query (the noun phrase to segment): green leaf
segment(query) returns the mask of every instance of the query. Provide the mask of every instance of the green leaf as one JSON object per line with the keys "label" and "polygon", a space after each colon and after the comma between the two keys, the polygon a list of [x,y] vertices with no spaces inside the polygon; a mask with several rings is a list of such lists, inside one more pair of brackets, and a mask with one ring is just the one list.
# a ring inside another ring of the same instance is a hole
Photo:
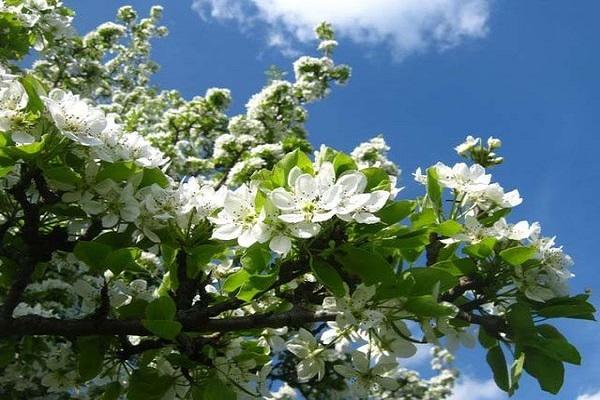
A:
{"label": "green leaf", "polygon": [[143,319],[142,323],[144,327],[154,334],[162,338],[169,340],[174,340],[180,332],[182,328],[182,324],[177,321],[167,320],[151,320]]}
{"label": "green leaf", "polygon": [[133,162],[127,161],[128,162],[122,161],[121,162],[109,163],[104,163],[100,169],[96,177],[96,181],[99,182],[105,179],[110,179],[116,182],[126,181],[136,172],[138,168]]}
{"label": "green leaf", "polygon": [[160,296],[148,304],[145,311],[146,319],[151,320],[173,320],[176,314],[176,306],[174,300],[169,296]]}
{"label": "green leaf", "polygon": [[377,214],[384,223],[389,224],[393,224],[399,222],[410,215],[414,211],[416,206],[416,202],[412,201],[405,200],[403,201],[397,201],[390,204],[381,209]]}
{"label": "green leaf", "polygon": [[537,250],[535,247],[529,247],[517,246],[501,251],[499,255],[504,261],[513,266],[518,266],[531,259],[536,254]]}
{"label": "green leaf", "polygon": [[430,208],[425,208],[419,213],[414,214],[411,216],[412,226],[415,229],[437,223],[437,218],[436,214],[434,210]]}
{"label": "green leaf", "polygon": [[494,247],[497,242],[495,238],[490,237],[486,237],[479,242],[475,244],[463,247],[463,253],[475,258],[483,259],[491,255],[493,251]]}
{"label": "green leaf", "polygon": [[506,209],[501,209],[496,211],[489,215],[483,218],[479,219],[479,222],[483,225],[487,227],[491,226],[501,218],[504,217],[510,213],[512,209],[510,208],[504,208]]}
{"label": "green leaf", "polygon": [[286,187],[289,173],[292,168],[296,166],[300,168],[304,172],[312,174],[313,170],[312,163],[306,154],[300,150],[297,149],[285,155],[274,167],[272,178],[274,184],[279,187]]}
{"label": "green leaf", "polygon": [[44,147],[44,140],[40,141],[13,147],[9,147],[5,148],[6,153],[8,153],[13,159],[18,160],[16,159],[32,160],[41,152]]}
{"label": "green leaf", "polygon": [[383,240],[381,242],[382,246],[387,247],[401,249],[417,249],[423,247],[429,243],[429,231],[426,229],[418,229],[418,230],[401,235],[400,235],[395,238]]}
{"label": "green leaf", "polygon": [[324,261],[318,258],[311,258],[310,263],[311,269],[320,283],[326,287],[337,297],[341,297],[345,295],[345,290],[343,281],[338,272],[330,265]]}
{"label": "green leaf", "polygon": [[264,246],[259,244],[255,244],[246,250],[240,261],[243,267],[250,273],[258,273],[266,270],[270,263],[272,256],[270,251]]}
{"label": "green leaf", "polygon": [[50,168],[44,170],[44,175],[49,179],[54,181],[72,186],[78,186],[81,181],[81,177],[72,169],[66,166],[62,166],[58,167]]}
{"label": "green leaf", "polygon": [[103,387],[103,394],[101,400],[118,400],[119,396],[121,393],[121,386],[119,382],[113,382],[108,384]]}
{"label": "green leaf", "polygon": [[107,256],[112,250],[110,246],[96,242],[79,241],[75,246],[73,253],[78,259],[86,264],[95,272],[101,272],[106,268],[106,264],[105,260]]}
{"label": "green leaf", "polygon": [[350,170],[356,170],[357,166],[354,160],[349,155],[342,152],[338,152],[335,156],[333,160],[333,164],[335,173],[338,178],[343,172]]}
{"label": "green leaf", "polygon": [[467,258],[460,259],[459,257],[454,259],[446,260],[438,262],[432,265],[431,264],[431,268],[441,269],[457,277],[468,275],[472,274],[475,270],[475,264],[471,259]]}
{"label": "green leaf", "polygon": [[278,271],[269,274],[263,275],[259,275],[251,274],[241,287],[236,297],[247,302],[251,301],[256,295],[268,289],[277,279]]}
{"label": "green leaf", "polygon": [[390,186],[390,182],[388,173],[384,170],[380,168],[367,168],[360,171],[366,176],[367,180],[367,184],[365,192],[370,192],[376,190],[389,190]]}
{"label": "green leaf", "polygon": [[141,249],[134,247],[130,247],[128,248],[124,248],[114,251],[108,255],[105,262],[108,268],[116,275],[117,275],[124,270],[140,271],[141,267],[138,265],[136,260],[140,257],[141,253]]}
{"label": "green leaf", "polygon": [[406,272],[414,277],[415,283],[411,291],[411,295],[422,295],[431,294],[434,288],[438,283],[440,284],[439,289],[441,293],[455,286],[458,282],[458,277],[457,277],[442,269],[431,267],[426,267],[424,268],[412,268]]}
{"label": "green leaf", "polygon": [[463,231],[463,226],[455,220],[447,220],[432,229],[433,231],[438,233],[443,236],[450,237],[455,235]]}
{"label": "green leaf", "polygon": [[489,349],[486,358],[488,364],[492,370],[495,381],[498,387],[504,391],[508,392],[510,387],[509,383],[509,379],[507,367],[505,357],[503,352],[500,346],[496,345]]}
{"label": "green leaf", "polygon": [[418,317],[441,317],[455,315],[457,311],[457,307],[449,303],[439,303],[430,295],[423,295],[425,296],[410,297],[407,301],[404,306],[406,310],[414,314]]}
{"label": "green leaf", "polygon": [[213,260],[215,256],[222,252],[226,247],[222,245],[218,244],[203,244],[193,248],[189,253],[189,260],[187,268],[187,273],[188,277],[195,278],[198,274],[201,271]]}
{"label": "green leaf", "polygon": [[0,368],[2,368],[13,362],[17,353],[15,344],[14,340],[10,339],[3,338],[0,342]]}
{"label": "green leaf", "polygon": [[212,377],[204,381],[199,387],[198,393],[195,395],[200,397],[194,397],[193,400],[234,400],[238,398],[234,390],[228,385],[221,380],[216,377]]}
{"label": "green leaf", "polygon": [[484,348],[489,349],[497,345],[498,344],[498,340],[494,338],[487,334],[484,328],[480,327],[479,326],[478,333],[478,338],[479,342]]}
{"label": "green leaf", "polygon": [[161,400],[166,393],[172,386],[176,382],[174,377],[159,374],[158,370],[148,367],[144,367],[134,370],[129,379],[129,386],[127,394],[127,400]]}
{"label": "green leaf", "polygon": [[427,169],[427,194],[430,200],[437,215],[440,215],[442,208],[442,188],[439,183],[438,173],[436,168],[432,167]]}
{"label": "green leaf", "polygon": [[27,93],[29,99],[28,101],[27,110],[35,112],[43,112],[45,108],[44,104],[40,98],[40,95],[45,95],[45,91],[42,86],[40,82],[33,76],[28,74],[21,79],[21,82]]}
{"label": "green leaf", "polygon": [[236,290],[242,286],[250,276],[248,272],[244,269],[240,269],[240,270],[228,276],[223,284],[223,291],[230,293]]}
{"label": "green leaf", "polygon": [[143,175],[139,187],[143,187],[150,186],[156,184],[162,188],[166,188],[169,184],[169,180],[165,174],[158,168],[145,168],[143,171]]}
{"label": "green leaf", "polygon": [[78,362],[78,371],[81,378],[84,382],[93,379],[102,371],[104,356],[108,346],[107,345],[106,338],[97,336],[85,336],[77,338]]}
{"label": "green leaf", "polygon": [[508,319],[508,323],[514,336],[517,338],[525,338],[535,336],[536,334],[535,328],[530,309],[526,304],[520,303],[515,303],[510,308],[507,315]]}
{"label": "green leaf", "polygon": [[518,384],[523,370],[525,359],[525,353],[521,352],[514,360],[511,367],[511,371],[509,395],[513,395],[518,387]]}
{"label": "green leaf", "polygon": [[594,306],[586,302],[580,303],[549,305],[538,309],[537,314],[543,317],[550,318],[558,318],[563,317],[567,318],[582,319],[595,320],[594,316],[595,310]]}
{"label": "green leaf", "polygon": [[391,265],[379,254],[370,252],[360,248],[350,247],[345,247],[342,254],[341,252],[336,253],[336,259],[341,264],[342,268],[348,272],[359,276],[366,285],[372,285],[378,283],[395,283],[396,277]]}
{"label": "green leaf", "polygon": [[538,380],[538,382],[542,390],[555,394],[558,393],[563,384],[564,374],[564,366],[561,362],[552,358],[535,348],[527,347],[524,367],[527,372]]}

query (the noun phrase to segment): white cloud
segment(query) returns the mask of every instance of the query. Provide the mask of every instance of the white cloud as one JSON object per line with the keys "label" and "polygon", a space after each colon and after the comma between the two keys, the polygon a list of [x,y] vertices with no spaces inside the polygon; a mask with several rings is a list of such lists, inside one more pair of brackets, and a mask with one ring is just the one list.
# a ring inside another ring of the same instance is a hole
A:
{"label": "white cloud", "polygon": [[459,380],[458,384],[455,387],[452,396],[447,400],[462,400],[466,399],[473,400],[498,400],[508,398],[500,389],[499,390],[493,380],[489,379],[490,380],[481,381],[471,377],[465,376]]}
{"label": "white cloud", "polygon": [[583,394],[578,396],[576,400],[600,400],[600,390],[594,393],[589,393]]}
{"label": "white cloud", "polygon": [[236,22],[245,32],[266,25],[268,41],[271,45],[289,50],[294,42],[306,42],[313,39],[313,27],[323,20],[332,23],[340,36],[361,44],[384,44],[390,49],[394,58],[401,59],[411,54],[433,48],[444,49],[458,45],[465,39],[483,37],[487,34],[491,0],[290,0],[193,0],[192,8],[199,13],[202,18]]}

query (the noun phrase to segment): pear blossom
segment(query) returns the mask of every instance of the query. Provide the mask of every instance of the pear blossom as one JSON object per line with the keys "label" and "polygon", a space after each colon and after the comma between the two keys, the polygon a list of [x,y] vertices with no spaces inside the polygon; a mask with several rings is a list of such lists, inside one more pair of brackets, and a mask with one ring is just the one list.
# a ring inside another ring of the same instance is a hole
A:
{"label": "pear blossom", "polygon": [[121,220],[128,222],[134,222],[138,217],[140,213],[140,206],[138,201],[134,196],[134,186],[129,182],[124,188],[120,188],[114,181],[107,179],[100,183],[97,187],[98,191],[106,201],[106,213],[102,218],[102,225],[105,227],[113,227]]}
{"label": "pear blossom", "polygon": [[216,217],[210,219],[216,225],[211,238],[222,240],[230,240],[237,239],[239,245],[243,247],[249,247],[256,242],[263,243],[267,241],[270,237],[270,232],[269,228],[265,222],[265,211],[257,211],[255,203],[257,189],[254,185],[250,187],[244,184],[234,191],[230,191],[226,194],[223,208]]}
{"label": "pear blossom", "polygon": [[317,376],[317,380],[321,380],[325,373],[325,363],[331,356],[332,351],[320,345],[312,334],[303,328],[300,328],[297,335],[287,344],[287,349],[302,360],[297,365],[297,371],[299,382],[305,382]]}
{"label": "pear blossom", "polygon": [[465,140],[466,141],[455,147],[455,149],[460,156],[464,155],[469,151],[481,143],[479,138],[474,138],[473,136],[469,135]]}
{"label": "pear blossom", "polygon": [[[12,128],[19,119],[28,103],[29,98],[22,84],[19,81],[15,80],[5,84],[0,84],[0,131],[7,131]],[[23,131],[17,126],[17,131],[12,133],[12,138],[17,144],[30,143],[34,141],[34,137],[30,134]]]}
{"label": "pear blossom", "polygon": [[101,109],[91,106],[78,96],[60,89],[52,89],[47,97],[42,97],[54,122],[63,135],[85,146],[95,146],[103,144],[99,137],[107,124],[106,116]]}
{"label": "pear blossom", "polygon": [[375,393],[379,394],[383,391],[391,391],[396,390],[399,386],[397,380],[389,376],[398,367],[397,363],[393,357],[384,357],[380,358],[377,364],[371,367],[369,358],[363,353],[358,351],[354,351],[351,356],[353,369],[344,364],[334,366],[335,371],[349,380],[351,388],[357,398],[368,398],[371,393]]}
{"label": "pear blossom", "polygon": [[357,326],[362,330],[367,330],[380,324],[385,318],[383,314],[377,310],[367,308],[367,303],[374,297],[376,290],[376,286],[367,286],[361,283],[354,291],[351,296],[347,295],[343,297],[326,297],[323,301],[323,308],[328,311],[337,312],[336,322],[339,327]]}
{"label": "pear blossom", "polygon": [[223,207],[227,189],[223,187],[216,191],[212,185],[201,184],[198,178],[194,177],[190,177],[180,184],[177,190],[176,196],[178,196],[179,206],[176,211],[178,224],[181,228],[185,228],[191,223],[197,223],[200,221],[205,220],[216,210]]}

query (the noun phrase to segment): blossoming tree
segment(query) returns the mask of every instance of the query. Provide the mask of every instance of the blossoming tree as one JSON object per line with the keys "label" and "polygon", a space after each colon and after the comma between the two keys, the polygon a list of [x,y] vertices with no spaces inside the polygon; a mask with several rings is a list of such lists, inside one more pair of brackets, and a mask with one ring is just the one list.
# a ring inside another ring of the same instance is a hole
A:
{"label": "blossoming tree", "polygon": [[[380,136],[346,153],[322,146],[312,154],[303,124],[307,117],[305,105],[325,97],[333,84],[345,84],[351,71],[331,58],[337,43],[328,24],[316,28],[321,57],[300,57],[294,64],[294,81],[274,77],[247,103],[245,115],[227,116],[230,94],[226,89],[209,89],[204,96],[186,100],[176,91],[160,91],[148,83],[157,66],[149,57],[151,39],[167,34],[159,24],[161,8],[153,7],[148,18],[140,19],[131,7],[120,8],[117,23],[106,23],[82,37],[70,28],[73,12],[54,0],[0,0],[0,395],[11,398],[194,399],[271,398],[381,398],[440,399],[448,396],[455,376],[447,349],[478,344],[487,350],[487,360],[498,387],[513,394],[524,371],[538,380],[542,390],[556,394],[563,383],[563,363],[580,364],[578,352],[548,320],[555,318],[594,318],[587,294],[571,295],[566,285],[572,261],[552,239],[541,235],[539,223],[509,223],[506,216],[522,201],[517,190],[506,192],[485,170],[503,162],[495,153],[502,143],[497,139],[482,140],[470,137],[455,149],[466,161],[450,167],[440,163],[413,174],[424,194],[416,199],[405,199],[397,185],[399,170],[387,157],[388,147]],[[439,373],[427,381],[400,366],[398,359],[412,357],[421,343],[434,344],[433,368]],[[20,61],[33,48],[38,51],[30,69]]]}

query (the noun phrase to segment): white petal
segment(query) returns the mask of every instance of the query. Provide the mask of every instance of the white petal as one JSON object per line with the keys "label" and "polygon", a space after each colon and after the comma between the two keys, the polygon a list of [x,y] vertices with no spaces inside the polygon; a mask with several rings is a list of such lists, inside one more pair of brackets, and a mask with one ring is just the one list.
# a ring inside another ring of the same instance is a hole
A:
{"label": "white petal", "polygon": [[275,252],[282,255],[286,255],[291,249],[291,240],[287,236],[281,235],[277,235],[270,240],[269,247],[270,249]]}
{"label": "white petal", "polygon": [[249,247],[253,245],[253,244],[257,242],[257,239],[253,234],[251,229],[243,229],[241,233],[238,238],[238,242],[240,246],[245,247]]}
{"label": "white petal", "polygon": [[29,144],[34,142],[35,138],[31,135],[27,133],[23,132],[16,132],[12,133],[11,137],[14,142],[19,145],[22,144]]}
{"label": "white petal", "polygon": [[226,224],[219,226],[213,231],[212,238],[222,240],[231,240],[239,237],[242,232],[241,226],[233,224]]}
{"label": "white petal", "polygon": [[301,222],[290,226],[289,228],[291,232],[295,237],[302,238],[308,238],[316,236],[320,230],[320,225],[315,223],[305,222]]}
{"label": "white petal", "polygon": [[289,211],[295,209],[295,203],[293,198],[290,193],[281,188],[277,188],[270,193],[271,200],[275,206],[281,210],[285,211]]}
{"label": "white petal", "polygon": [[279,219],[285,222],[290,223],[296,223],[304,221],[304,215],[302,214],[292,213],[294,214],[283,214],[278,216]]}
{"label": "white petal", "polygon": [[358,213],[354,214],[354,218],[358,223],[369,224],[374,224],[379,222],[380,218],[370,213],[364,212],[356,212]]}
{"label": "white petal", "polygon": [[290,171],[288,174],[288,186],[292,188],[295,186],[296,181],[299,176],[303,174],[303,172],[298,166],[294,166]]}
{"label": "white petal", "polygon": [[305,200],[310,200],[314,199],[317,195],[317,185],[315,179],[311,175],[307,174],[301,174],[297,179],[295,183],[295,193],[301,198]]}

